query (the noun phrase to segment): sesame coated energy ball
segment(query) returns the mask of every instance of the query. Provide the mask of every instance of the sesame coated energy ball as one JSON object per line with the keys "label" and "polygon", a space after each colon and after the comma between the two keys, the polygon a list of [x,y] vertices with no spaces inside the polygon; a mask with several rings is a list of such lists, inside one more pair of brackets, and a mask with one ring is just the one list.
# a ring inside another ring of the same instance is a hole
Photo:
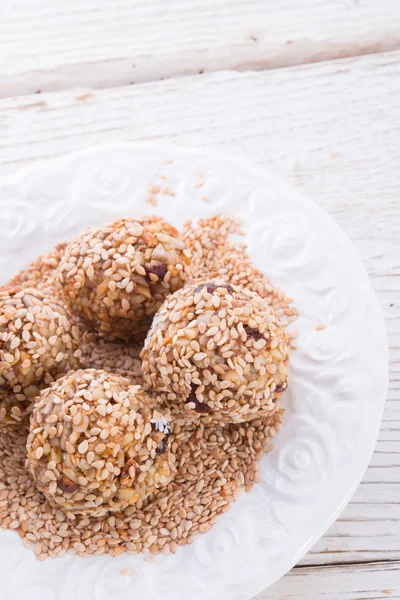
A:
{"label": "sesame coated energy ball", "polygon": [[0,387],[13,391],[17,399],[23,401],[24,396],[31,398],[35,396],[40,385],[51,383],[57,376],[79,366],[77,355],[80,343],[77,330],[59,302],[33,288],[20,288],[13,285],[0,289]]}
{"label": "sesame coated energy ball", "polygon": [[77,237],[67,248],[59,266],[59,279],[65,299],[72,311],[85,320],[87,325],[101,333],[103,337],[110,339],[128,339],[132,337],[144,337],[150,326],[152,318],[167,296],[182,287],[188,279],[190,259],[177,230],[158,216],[152,216],[137,219],[123,218],[113,221],[98,229],[89,229]]}
{"label": "sesame coated energy ball", "polygon": [[56,278],[57,272],[57,268],[68,244],[64,242],[57,245],[54,249],[47,253],[40,256],[27,267],[13,276],[8,285],[14,286],[18,286],[22,288],[33,287],[41,291],[51,291],[53,296],[59,296],[59,291]]}
{"label": "sesame coated energy ball", "polygon": [[26,429],[29,425],[29,419],[32,412],[35,399],[40,392],[40,386],[32,385],[22,391],[15,393],[7,388],[0,388],[0,428],[4,428],[8,430],[15,429]]}
{"label": "sesame coated energy ball", "polygon": [[153,406],[148,395],[138,385],[131,385],[128,379],[100,370],[88,369],[70,373],[42,392],[34,407],[27,445],[29,467],[38,488],[44,493],[50,504],[63,510],[72,518],[77,514],[99,516],[134,505],[141,508],[145,499],[157,489],[169,483],[175,472],[173,455],[168,447],[169,423]]}
{"label": "sesame coated energy ball", "polygon": [[173,414],[185,413],[195,417],[199,413],[221,422],[241,422],[250,420],[258,416],[272,414],[276,408],[276,400],[287,387],[288,355],[286,335],[282,330],[273,311],[266,302],[255,293],[241,287],[217,281],[192,284],[170,296],[156,315],[142,351],[142,368],[145,386],[154,392],[158,392]]}

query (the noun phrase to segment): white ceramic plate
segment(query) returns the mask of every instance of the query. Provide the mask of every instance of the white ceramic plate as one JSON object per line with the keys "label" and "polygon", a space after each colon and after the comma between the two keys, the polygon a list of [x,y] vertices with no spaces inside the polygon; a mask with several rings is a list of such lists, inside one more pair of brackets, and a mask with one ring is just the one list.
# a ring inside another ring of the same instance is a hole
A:
{"label": "white ceramic plate", "polygon": [[[333,220],[312,202],[265,169],[213,151],[144,144],[96,148],[44,164],[22,172],[5,182],[0,190],[0,270],[2,282],[41,253],[85,228],[119,216],[160,213],[178,227],[187,219],[224,211],[242,217],[252,259],[272,280],[294,298],[301,315],[296,325],[300,331],[297,350],[291,360],[289,389],[283,403],[287,411],[274,451],[261,461],[261,483],[249,494],[243,494],[211,531],[172,556],[160,556],[151,564],[139,556],[95,557],[85,560],[71,556],[39,563],[14,532],[0,532],[0,576],[2,600],[99,600],[114,599],[179,600],[247,600],[284,575],[324,533],[350,499],[368,464],[376,441],[387,389],[387,342],[381,312],[362,263],[349,241]],[[150,184],[172,187],[176,196],[161,195],[157,209],[143,201]],[[132,575],[121,576],[122,568],[132,568]],[[317,332],[316,325],[325,323],[326,329]],[[158,179],[159,174],[166,174],[167,180]],[[203,195],[212,199],[204,203]]]}

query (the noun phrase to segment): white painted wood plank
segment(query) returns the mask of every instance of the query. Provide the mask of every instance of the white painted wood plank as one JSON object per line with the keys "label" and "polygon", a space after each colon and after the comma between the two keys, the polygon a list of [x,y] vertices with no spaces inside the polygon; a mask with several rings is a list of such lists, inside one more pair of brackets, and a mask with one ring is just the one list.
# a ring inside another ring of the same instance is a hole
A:
{"label": "white painted wood plank", "polygon": [[227,69],[265,69],[400,48],[400,3],[395,0],[288,0],[171,0],[118,0],[114,3],[103,0],[72,0],[66,3],[59,0],[9,0],[2,3],[0,23],[0,96],[33,93],[37,90],[60,90],[78,86],[101,88],[160,79],[175,75]]}
{"label": "white painted wood plank", "polygon": [[342,566],[332,567],[296,568],[266,591],[257,596],[257,600],[376,600],[400,600],[400,563],[384,563]]}
{"label": "white painted wood plank", "polygon": [[135,140],[166,140],[189,145],[209,145],[249,157],[274,169],[328,210],[348,233],[363,257],[384,309],[391,351],[391,384],[377,452],[353,501],[329,532],[304,559],[303,564],[398,559],[400,510],[398,495],[400,476],[399,449],[400,409],[398,405],[400,385],[400,204],[399,200],[400,78],[400,52],[383,54],[257,73],[217,73],[100,91],[82,90],[0,100],[0,176],[14,172],[18,167],[34,161],[98,143]]}

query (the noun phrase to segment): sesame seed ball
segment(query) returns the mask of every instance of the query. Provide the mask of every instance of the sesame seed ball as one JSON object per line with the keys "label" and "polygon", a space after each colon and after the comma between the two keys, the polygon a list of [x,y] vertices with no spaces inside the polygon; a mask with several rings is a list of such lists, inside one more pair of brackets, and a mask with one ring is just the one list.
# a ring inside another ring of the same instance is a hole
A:
{"label": "sesame seed ball", "polygon": [[32,411],[34,400],[39,391],[36,386],[31,386],[25,392],[16,394],[10,390],[5,388],[0,388],[0,427],[3,427],[9,430],[12,429],[18,429],[29,426],[29,417]]}
{"label": "sesame seed ball", "polygon": [[108,339],[128,339],[135,336],[143,338],[150,326],[152,318],[165,299],[167,295],[182,287],[188,279],[190,260],[176,229],[156,215],[137,219],[124,218],[113,221],[98,229],[89,229],[77,237],[67,248],[59,266],[59,278],[65,299],[73,312],[81,316],[87,324]]}
{"label": "sesame seed ball", "polygon": [[47,253],[40,256],[26,268],[18,272],[9,282],[8,286],[17,286],[23,288],[32,287],[40,291],[51,291],[53,296],[58,296],[59,292],[56,278],[57,268],[64,253],[67,245],[65,242],[57,245],[54,249]]}
{"label": "sesame seed ball", "polygon": [[243,422],[259,416],[272,414],[276,409],[276,400],[287,386],[288,354],[286,335],[282,330],[273,311],[266,302],[254,292],[237,286],[218,281],[192,284],[170,296],[156,315],[141,354],[145,387],[161,394],[163,401],[169,406],[172,414],[185,413],[193,417],[202,415],[220,422]]}
{"label": "sesame seed ball", "polygon": [[56,300],[32,288],[9,287],[0,288],[0,388],[11,389],[17,397],[25,395],[31,397],[37,393],[37,388],[40,384],[52,382],[54,378],[78,366],[79,341],[77,328],[73,324],[63,308]]}
{"label": "sesame seed ball", "polygon": [[34,406],[27,446],[29,467],[38,488],[44,493],[50,504],[61,509],[73,519],[75,514],[99,516],[134,505],[141,507],[145,499],[157,489],[169,483],[174,475],[174,458],[168,447],[169,425],[167,419],[154,408],[149,397],[140,386],[132,385],[126,378],[100,370],[89,369],[71,372],[43,391]]}

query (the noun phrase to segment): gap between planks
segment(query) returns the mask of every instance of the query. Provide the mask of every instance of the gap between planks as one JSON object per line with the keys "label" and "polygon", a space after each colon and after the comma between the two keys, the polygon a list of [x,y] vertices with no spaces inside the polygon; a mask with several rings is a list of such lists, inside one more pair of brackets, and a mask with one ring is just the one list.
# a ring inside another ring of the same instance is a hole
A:
{"label": "gap between planks", "polygon": [[258,595],[254,600],[326,600],[330,597],[334,600],[382,600],[387,599],[400,600],[400,562],[391,562],[383,561],[372,564],[359,564],[339,566],[324,565],[316,567],[295,568],[276,583]]}
{"label": "gap between planks", "polygon": [[359,565],[363,565],[378,566],[384,564],[398,566],[400,567],[400,559],[392,559],[388,559],[382,560],[377,559],[375,560],[353,560],[350,562],[333,561],[328,563],[316,562],[304,564],[300,563],[295,565],[292,570],[304,570],[318,568],[343,567],[350,567]]}

